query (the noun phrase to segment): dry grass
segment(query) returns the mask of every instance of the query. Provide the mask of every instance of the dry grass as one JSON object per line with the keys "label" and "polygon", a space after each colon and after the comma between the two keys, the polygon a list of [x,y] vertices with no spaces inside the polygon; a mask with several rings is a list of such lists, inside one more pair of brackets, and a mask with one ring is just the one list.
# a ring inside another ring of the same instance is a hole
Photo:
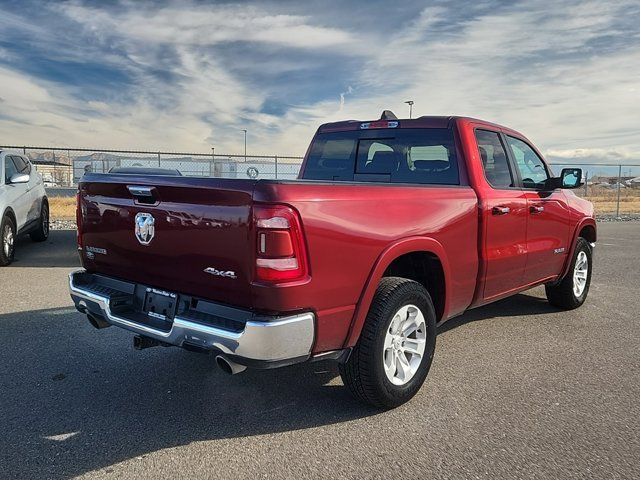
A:
{"label": "dry grass", "polygon": [[[616,213],[617,204],[615,200],[604,199],[596,197],[588,199],[593,202],[596,214],[607,214]],[[632,199],[622,199],[621,197],[619,212],[622,214],[640,214],[640,198]]]}
{"label": "dry grass", "polygon": [[[580,189],[575,191],[577,194],[593,203],[595,208],[596,214],[615,214],[617,206],[617,190],[590,189],[587,196],[584,196],[584,191]],[[620,192],[620,214],[630,214],[632,213],[640,214],[640,189],[625,189]]]}
{"label": "dry grass", "polygon": [[76,205],[76,201],[75,197],[50,197],[49,199],[50,212],[51,220],[75,220]]}

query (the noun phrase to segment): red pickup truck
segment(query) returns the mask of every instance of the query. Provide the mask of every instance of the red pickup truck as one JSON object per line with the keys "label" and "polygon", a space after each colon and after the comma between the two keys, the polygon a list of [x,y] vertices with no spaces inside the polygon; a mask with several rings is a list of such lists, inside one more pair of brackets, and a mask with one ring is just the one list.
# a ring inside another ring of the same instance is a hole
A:
{"label": "red pickup truck", "polygon": [[97,329],[114,325],[133,331],[136,349],[168,344],[214,354],[219,367],[232,374],[249,367],[271,368],[309,360],[337,359],[343,381],[359,399],[381,407],[395,407],[412,398],[424,382],[434,355],[437,325],[468,310],[543,284],[550,302],[561,309],[575,309],[585,301],[589,288],[596,227],[592,205],[567,190],[581,185],[581,169],[565,169],[555,178],[538,150],[520,132],[473,118],[433,116],[399,120],[386,111],[380,120],[323,124],[316,132],[296,181],[204,178],[143,174],[85,174],[78,188],[78,247],[84,269],[70,275],[70,291],[76,306]]}

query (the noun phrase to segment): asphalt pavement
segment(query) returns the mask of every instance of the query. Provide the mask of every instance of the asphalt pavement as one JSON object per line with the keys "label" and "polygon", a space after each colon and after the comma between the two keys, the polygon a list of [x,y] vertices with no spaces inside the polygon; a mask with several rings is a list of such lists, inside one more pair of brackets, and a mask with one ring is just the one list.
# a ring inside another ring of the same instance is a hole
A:
{"label": "asphalt pavement", "polygon": [[71,305],[67,290],[67,273],[78,266],[74,231],[54,231],[46,244],[35,244],[24,238],[17,244],[16,263],[0,270],[0,478],[64,478],[80,476],[114,478],[509,478],[640,478],[640,260],[640,222],[600,224],[593,282],[587,303],[578,310],[561,313],[548,305],[541,288],[474,310],[443,325],[439,332],[434,363],[424,387],[411,402],[395,410],[383,412],[358,403],[347,393],[332,363],[303,364],[272,371],[250,371],[231,377],[218,370],[212,357],[170,347],[133,351],[131,334],[115,327],[97,331]]}

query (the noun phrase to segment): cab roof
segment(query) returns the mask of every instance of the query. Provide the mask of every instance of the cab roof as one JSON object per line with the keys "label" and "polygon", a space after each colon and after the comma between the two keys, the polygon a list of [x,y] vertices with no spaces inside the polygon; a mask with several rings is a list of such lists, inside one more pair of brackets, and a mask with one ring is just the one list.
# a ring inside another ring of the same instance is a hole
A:
{"label": "cab roof", "polygon": [[[317,133],[336,132],[341,131],[360,130],[362,124],[370,124],[378,122],[398,122],[396,128],[450,128],[457,122],[481,124],[501,130],[514,133],[522,136],[519,132],[504,126],[491,122],[471,117],[461,116],[423,116],[411,119],[384,118],[372,120],[349,120],[337,122],[327,123],[320,126]],[[376,129],[381,127],[372,127]]]}

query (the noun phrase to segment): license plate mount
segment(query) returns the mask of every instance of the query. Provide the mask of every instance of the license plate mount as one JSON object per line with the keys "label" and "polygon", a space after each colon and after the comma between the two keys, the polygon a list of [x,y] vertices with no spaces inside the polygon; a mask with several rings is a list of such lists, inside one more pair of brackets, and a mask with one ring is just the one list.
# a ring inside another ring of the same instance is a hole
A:
{"label": "license plate mount", "polygon": [[172,322],[175,315],[177,304],[177,295],[174,293],[152,288],[147,288],[144,302],[143,311],[147,316],[164,321]]}

